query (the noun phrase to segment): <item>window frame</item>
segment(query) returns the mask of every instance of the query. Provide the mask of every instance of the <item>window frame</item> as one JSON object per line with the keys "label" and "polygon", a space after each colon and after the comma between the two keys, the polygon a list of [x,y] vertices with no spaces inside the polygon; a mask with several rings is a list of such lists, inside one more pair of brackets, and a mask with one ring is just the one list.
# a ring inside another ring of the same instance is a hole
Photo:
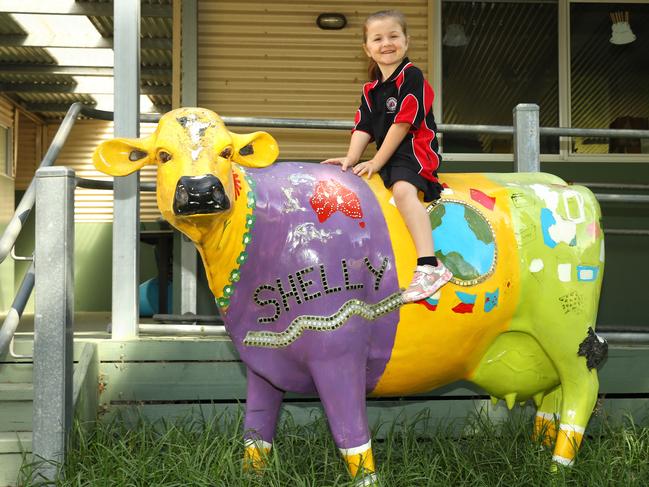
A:
{"label": "window frame", "polygon": [[[570,13],[572,4],[646,4],[647,0],[557,0],[558,42],[558,79],[559,127],[572,128],[571,115],[570,29]],[[467,1],[470,0],[429,0],[428,16],[430,28],[432,32],[429,42],[429,49],[430,57],[428,77],[431,81],[436,95],[433,106],[434,115],[439,124],[443,124],[442,55],[442,2]],[[626,162],[649,163],[649,154],[584,154],[574,153],[570,150],[572,143],[571,137],[561,136],[558,154],[541,154],[540,159],[544,162]],[[503,162],[514,161],[513,154],[444,153],[444,159],[448,161],[494,161]],[[520,1],[522,0],[479,0],[495,2]],[[594,128],[592,127],[576,127],[580,128]]]}
{"label": "window frame", "polygon": [[5,160],[4,164],[0,164],[0,175],[13,179],[14,177],[13,150],[13,128],[4,126],[5,125],[0,124],[0,137],[3,137],[2,133],[4,130],[5,138]]}

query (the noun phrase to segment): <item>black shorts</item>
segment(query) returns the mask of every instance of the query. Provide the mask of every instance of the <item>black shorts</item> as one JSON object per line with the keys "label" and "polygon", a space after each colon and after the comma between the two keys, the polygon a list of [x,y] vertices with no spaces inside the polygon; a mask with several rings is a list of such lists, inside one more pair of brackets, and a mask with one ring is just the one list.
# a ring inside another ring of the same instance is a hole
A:
{"label": "black shorts", "polygon": [[423,177],[414,170],[404,166],[387,163],[379,172],[379,173],[386,187],[390,190],[396,181],[406,181],[410,183],[423,193],[424,202],[432,202],[439,199],[443,190],[441,184],[434,182]]}

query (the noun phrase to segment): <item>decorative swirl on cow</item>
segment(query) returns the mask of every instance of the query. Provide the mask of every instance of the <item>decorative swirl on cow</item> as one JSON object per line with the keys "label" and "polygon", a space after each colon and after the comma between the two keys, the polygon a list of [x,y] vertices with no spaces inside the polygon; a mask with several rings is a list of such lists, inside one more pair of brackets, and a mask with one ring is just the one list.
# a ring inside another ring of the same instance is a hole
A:
{"label": "decorative swirl on cow", "polygon": [[357,315],[369,321],[373,321],[382,316],[397,309],[404,304],[402,299],[401,292],[397,292],[373,305],[369,305],[362,301],[355,299],[345,302],[338,312],[330,316],[299,316],[283,332],[249,331],[243,341],[244,345],[251,346],[279,348],[288,346],[300,337],[304,331],[309,330],[326,332],[336,330],[347,322],[351,316]]}

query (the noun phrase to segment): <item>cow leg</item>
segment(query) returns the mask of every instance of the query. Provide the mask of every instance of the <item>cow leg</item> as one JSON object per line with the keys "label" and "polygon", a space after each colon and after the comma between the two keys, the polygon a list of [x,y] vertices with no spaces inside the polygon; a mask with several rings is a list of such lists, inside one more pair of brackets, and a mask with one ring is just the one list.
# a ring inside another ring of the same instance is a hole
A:
{"label": "cow leg", "polygon": [[556,423],[560,417],[561,401],[562,397],[561,386],[558,386],[549,393],[545,395],[540,405],[537,409],[534,422],[534,428],[532,437],[534,441],[540,441],[544,446],[551,447],[557,436],[557,430]]}
{"label": "cow leg", "polygon": [[332,435],[335,443],[342,455],[352,478],[356,478],[359,486],[373,485],[377,482],[367,419],[366,406],[366,385],[365,364],[351,358],[341,357],[325,364],[312,364],[311,373],[326,414]]}
{"label": "cow leg", "polygon": [[[560,422],[553,454],[553,460],[558,464],[570,466],[573,462],[582,440],[584,432],[597,400],[598,384],[597,369],[588,370],[584,356],[569,360],[565,356],[552,358],[560,378],[562,395],[560,414]],[[549,351],[548,355],[554,353]]]}
{"label": "cow leg", "polygon": [[584,362],[580,383],[566,383],[562,378],[562,403],[559,429],[552,459],[557,463],[565,465],[572,465],[582,440],[584,432],[597,400],[598,387],[598,379],[596,370],[588,371]]}
{"label": "cow leg", "polygon": [[266,457],[271,449],[284,392],[276,388],[265,379],[247,367],[247,390],[246,409],[244,425],[244,468],[257,470],[264,467]]}

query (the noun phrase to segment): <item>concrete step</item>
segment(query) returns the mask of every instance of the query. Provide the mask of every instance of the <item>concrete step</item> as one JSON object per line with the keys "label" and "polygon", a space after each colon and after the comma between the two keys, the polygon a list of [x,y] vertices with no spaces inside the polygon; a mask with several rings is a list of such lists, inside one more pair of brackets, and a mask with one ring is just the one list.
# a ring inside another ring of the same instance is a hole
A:
{"label": "concrete step", "polygon": [[32,448],[32,431],[26,432],[0,432],[0,454],[12,453],[31,452]]}
{"label": "concrete step", "polygon": [[[16,432],[31,431],[32,427],[33,402],[33,384],[25,382],[18,382],[16,383],[0,383],[0,436],[0,441],[8,441],[7,438],[16,438]],[[3,452],[1,443],[0,445],[0,453]]]}
{"label": "concrete step", "polygon": [[14,383],[0,383],[0,403],[7,401],[29,401],[33,400],[33,384],[25,382],[18,382]]}

